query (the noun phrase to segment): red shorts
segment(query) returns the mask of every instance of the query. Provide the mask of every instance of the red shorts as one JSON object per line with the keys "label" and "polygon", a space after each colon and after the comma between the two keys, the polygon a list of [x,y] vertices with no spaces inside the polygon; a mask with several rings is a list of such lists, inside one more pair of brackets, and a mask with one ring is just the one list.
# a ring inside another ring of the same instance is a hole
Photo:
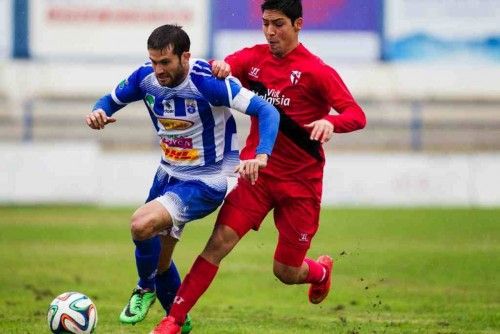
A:
{"label": "red shorts", "polygon": [[309,248],[313,237],[318,229],[322,186],[321,181],[282,181],[259,174],[258,182],[253,186],[247,181],[240,178],[237,185],[228,195],[218,214],[217,223],[226,225],[234,229],[241,239],[250,229],[258,230],[263,220],[270,210],[274,209],[274,221],[279,233],[278,242],[273,259],[288,266],[299,267],[302,263]]}

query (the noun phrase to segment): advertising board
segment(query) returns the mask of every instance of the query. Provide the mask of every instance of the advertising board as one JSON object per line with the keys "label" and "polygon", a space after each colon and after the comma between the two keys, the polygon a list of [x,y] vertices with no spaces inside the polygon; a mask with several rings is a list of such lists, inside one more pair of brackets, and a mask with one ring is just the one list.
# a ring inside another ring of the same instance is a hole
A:
{"label": "advertising board", "polygon": [[140,1],[126,0],[38,0],[30,2],[31,24],[30,30],[31,38],[31,53],[34,58],[81,59],[94,59],[98,60],[109,59],[114,61],[143,59],[146,55],[146,41],[152,30],[158,26],[168,23],[173,23],[183,26],[190,36],[192,43],[192,55],[198,57],[205,57],[208,51],[209,29],[205,28],[209,25],[209,0],[144,0]]}

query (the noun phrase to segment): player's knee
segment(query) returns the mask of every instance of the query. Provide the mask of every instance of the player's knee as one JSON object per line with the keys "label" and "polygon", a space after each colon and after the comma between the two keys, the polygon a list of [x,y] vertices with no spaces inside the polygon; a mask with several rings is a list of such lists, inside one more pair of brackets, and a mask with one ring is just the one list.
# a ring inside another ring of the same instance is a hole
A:
{"label": "player's knee", "polygon": [[144,215],[139,214],[135,212],[131,219],[131,232],[133,240],[145,240],[150,238],[154,236],[154,232],[148,218]]}
{"label": "player's knee", "polygon": [[296,269],[292,267],[282,266],[276,266],[276,264],[273,268],[274,275],[283,283],[288,285],[295,284],[298,282],[299,271]]}

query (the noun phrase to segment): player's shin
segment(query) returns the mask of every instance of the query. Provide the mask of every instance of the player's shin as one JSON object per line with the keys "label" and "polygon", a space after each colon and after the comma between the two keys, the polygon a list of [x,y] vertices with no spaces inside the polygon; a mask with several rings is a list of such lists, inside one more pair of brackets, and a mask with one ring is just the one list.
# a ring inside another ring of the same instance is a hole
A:
{"label": "player's shin", "polygon": [[157,297],[167,314],[169,313],[172,304],[175,296],[181,284],[180,276],[175,265],[173,261],[172,261],[168,269],[165,271],[157,274],[155,280],[156,291]]}
{"label": "player's shin", "polygon": [[175,298],[169,315],[175,318],[178,324],[183,324],[187,314],[197,301],[208,288],[215,277],[219,267],[209,262],[199,255],[193,265],[189,273],[187,274],[182,283]]}
{"label": "player's shin", "polygon": [[154,276],[158,263],[161,246],[160,241],[158,237],[154,237],[146,240],[133,240],[136,246],[135,255],[138,274],[140,279],[138,284],[141,288],[145,289],[149,289],[153,291],[155,290],[154,281]]}

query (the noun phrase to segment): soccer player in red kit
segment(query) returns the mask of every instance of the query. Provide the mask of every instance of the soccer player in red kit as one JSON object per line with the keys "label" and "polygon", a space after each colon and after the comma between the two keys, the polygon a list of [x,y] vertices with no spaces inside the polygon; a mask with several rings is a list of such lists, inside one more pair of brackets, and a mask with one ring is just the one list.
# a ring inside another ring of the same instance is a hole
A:
{"label": "soccer player in red kit", "polygon": [[[301,0],[265,0],[262,5],[262,28],[268,43],[240,50],[224,59],[228,63],[216,62],[212,65],[214,73],[231,70],[232,74],[240,80],[242,84],[273,104],[280,112],[279,132],[272,155],[267,162],[267,167],[259,170],[257,179],[239,178],[237,186],[229,193],[219,213],[214,230],[205,248],[195,261],[180,287],[168,317],[162,320],[153,333],[178,333],[188,312],[210,285],[216,274],[221,261],[250,229],[258,230],[267,213],[272,210],[279,236],[274,256],[273,270],[276,277],[285,284],[309,284],[309,302],[316,304],[324,300],[330,290],[333,259],[326,254],[315,260],[305,257],[319,224],[323,171],[325,159],[322,144],[328,141],[334,133],[343,133],[362,129],[366,123],[365,115],[335,70],[305,48],[299,41],[298,36],[303,24]],[[253,158],[258,141],[258,123],[252,118],[250,133],[241,154],[241,159]],[[332,107],[338,114],[329,114]]]}

